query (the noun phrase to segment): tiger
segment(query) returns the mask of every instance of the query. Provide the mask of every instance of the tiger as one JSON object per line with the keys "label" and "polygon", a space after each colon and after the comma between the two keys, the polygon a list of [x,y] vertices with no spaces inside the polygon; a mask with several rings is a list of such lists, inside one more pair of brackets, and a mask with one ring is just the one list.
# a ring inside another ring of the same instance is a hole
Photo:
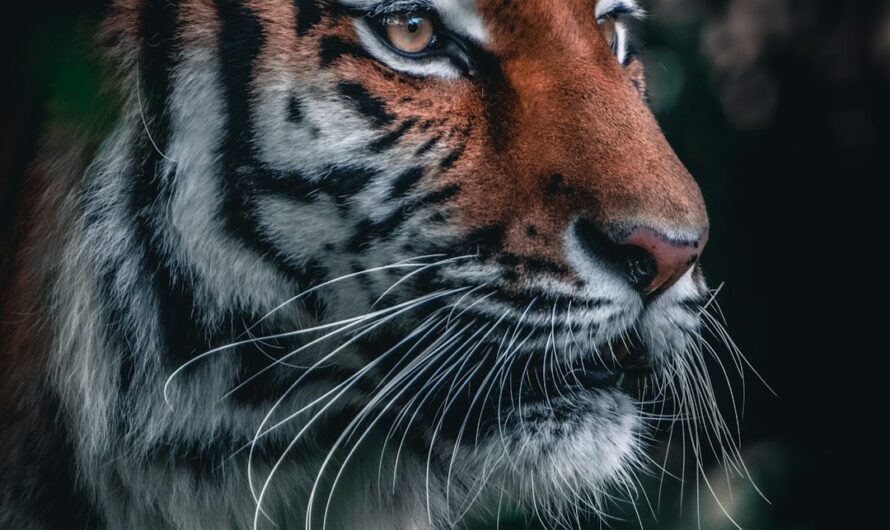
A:
{"label": "tiger", "polygon": [[105,98],[113,104],[100,135],[48,127],[40,154],[29,172],[4,291],[0,357],[0,528],[21,529],[431,529],[493,527],[508,513],[551,527],[577,527],[581,517],[605,517],[610,500],[633,491],[636,473],[648,466],[655,414],[645,404],[672,399],[681,415],[714,419],[709,440],[727,435],[715,407],[702,341],[711,293],[699,262],[709,237],[709,218],[700,187],[674,153],[649,107],[644,68],[629,30],[644,11],[631,0],[113,0],[95,37],[105,65]]}

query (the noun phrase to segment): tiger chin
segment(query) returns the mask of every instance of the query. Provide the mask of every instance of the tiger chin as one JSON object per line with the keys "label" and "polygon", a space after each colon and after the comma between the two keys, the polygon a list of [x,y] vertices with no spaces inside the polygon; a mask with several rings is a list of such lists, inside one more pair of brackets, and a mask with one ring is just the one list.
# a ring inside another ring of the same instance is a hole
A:
{"label": "tiger chin", "polygon": [[632,0],[115,0],[99,35],[108,62],[107,97],[116,107],[100,139],[50,127],[42,154],[28,177],[12,277],[4,293],[0,366],[0,527],[24,529],[246,529],[250,528],[441,529],[496,522],[506,512],[570,527],[579,513],[600,512],[608,499],[627,491],[644,462],[650,428],[643,401],[675,396],[688,413],[711,411],[699,339],[708,292],[698,262],[708,237],[708,218],[699,188],[666,141],[646,104],[644,76],[627,25],[641,10]]}

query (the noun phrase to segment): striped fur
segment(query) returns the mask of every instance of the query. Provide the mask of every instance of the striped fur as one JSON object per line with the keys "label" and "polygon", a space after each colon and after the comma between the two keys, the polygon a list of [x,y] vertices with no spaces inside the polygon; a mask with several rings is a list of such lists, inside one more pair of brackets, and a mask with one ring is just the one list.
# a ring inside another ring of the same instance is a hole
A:
{"label": "striped fur", "polygon": [[[556,520],[598,504],[614,484],[629,481],[647,430],[632,397],[615,389],[594,390],[518,407],[515,370],[543,361],[565,368],[579,361],[602,362],[612,344],[636,331],[662,369],[682,392],[707,392],[694,344],[707,291],[697,266],[653,302],[646,302],[621,277],[582,248],[571,227],[577,217],[592,216],[618,231],[647,222],[680,241],[708,225],[700,194],[665,142],[643,102],[640,67],[625,48],[626,30],[621,28],[619,59],[597,35],[597,17],[635,11],[634,2],[566,3],[454,0],[423,1],[463,40],[475,66],[464,70],[446,61],[412,62],[386,48],[355,9],[386,9],[389,2],[312,0],[117,0],[105,26],[114,87],[121,95],[119,122],[95,154],[84,155],[69,139],[49,143],[31,178],[34,200],[12,290],[4,307],[0,528],[300,528],[446,528],[489,517],[492,505]],[[515,42],[549,42],[527,57]],[[566,54],[563,67],[546,54]]]}

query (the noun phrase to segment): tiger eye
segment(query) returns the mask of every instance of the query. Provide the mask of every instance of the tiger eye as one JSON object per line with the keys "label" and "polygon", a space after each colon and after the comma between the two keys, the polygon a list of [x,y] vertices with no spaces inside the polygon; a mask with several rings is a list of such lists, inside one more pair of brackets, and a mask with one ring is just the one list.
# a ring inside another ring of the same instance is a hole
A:
{"label": "tiger eye", "polygon": [[405,53],[420,53],[427,49],[433,42],[435,35],[434,23],[430,17],[426,15],[413,13],[389,16],[384,22],[384,27],[387,39],[392,46]]}
{"label": "tiger eye", "polygon": [[607,16],[599,20],[600,32],[602,37],[610,47],[614,47],[616,36],[616,21],[614,17]]}

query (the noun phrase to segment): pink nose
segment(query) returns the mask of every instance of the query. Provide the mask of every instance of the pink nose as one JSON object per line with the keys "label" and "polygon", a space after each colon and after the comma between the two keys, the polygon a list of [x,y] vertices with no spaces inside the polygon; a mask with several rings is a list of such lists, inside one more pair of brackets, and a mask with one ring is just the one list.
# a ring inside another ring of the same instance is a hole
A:
{"label": "pink nose", "polygon": [[700,236],[692,240],[675,240],[652,228],[640,227],[634,229],[624,237],[613,237],[605,230],[601,230],[596,223],[588,219],[580,219],[575,226],[577,236],[588,253],[594,258],[605,262],[625,276],[635,289],[647,296],[670,288],[697,262],[708,239],[708,230],[703,230]]}
{"label": "pink nose", "polygon": [[675,241],[650,228],[637,228],[621,241],[620,245],[624,248],[623,254],[627,255],[626,272],[631,282],[641,291],[647,295],[666,290],[675,284],[698,260],[708,240],[708,232],[706,231],[694,241]]}

